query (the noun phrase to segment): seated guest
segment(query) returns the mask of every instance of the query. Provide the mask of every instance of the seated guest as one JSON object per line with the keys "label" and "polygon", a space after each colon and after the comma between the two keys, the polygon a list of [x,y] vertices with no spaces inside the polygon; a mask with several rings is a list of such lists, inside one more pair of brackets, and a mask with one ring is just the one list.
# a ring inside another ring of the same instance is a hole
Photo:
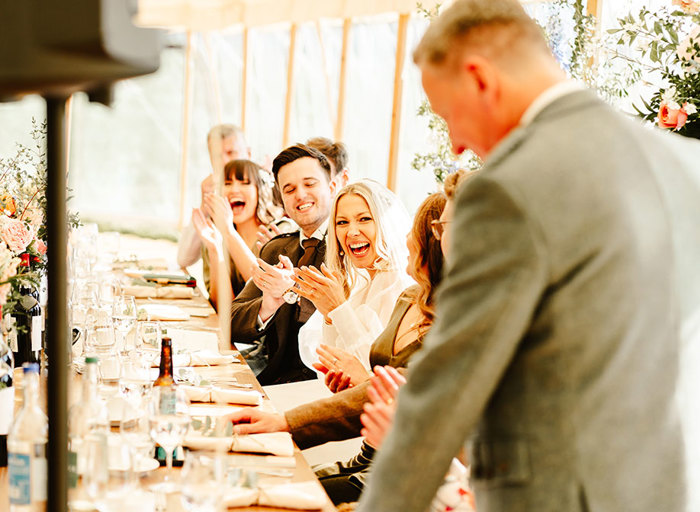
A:
{"label": "seated guest", "polygon": [[251,160],[232,160],[224,166],[224,183],[221,196],[213,193],[207,193],[204,197],[204,204],[214,221],[208,218],[202,209],[195,209],[192,218],[196,230],[205,247],[203,258],[205,284],[212,304],[216,307],[218,299],[219,273],[219,262],[224,261],[224,255],[222,251],[222,238],[230,259],[230,278],[224,281],[230,283],[233,298],[242,290],[246,282],[252,275],[252,270],[256,263],[257,250],[255,246],[259,226],[272,223],[276,218],[281,216],[281,211],[273,206],[271,186],[265,180],[267,172]]}
{"label": "seated guest", "polygon": [[[349,178],[348,159],[347,149],[344,143],[340,142],[336,142],[324,137],[315,137],[307,140],[306,145],[321,152],[328,159],[331,169],[331,193],[333,196],[348,183]],[[261,226],[258,232],[258,240],[257,245],[261,247],[275,236],[284,233],[276,224],[268,226]],[[275,198],[279,192],[275,187],[274,192]],[[277,202],[281,203],[281,198],[277,198]]]}
{"label": "seated guest", "polygon": [[[438,193],[430,196],[422,203],[415,217],[412,229],[406,241],[409,254],[407,270],[418,284],[407,289],[398,299],[386,329],[377,337],[370,352],[371,365],[388,365],[396,367],[403,367],[420,346],[433,317],[433,296],[442,274],[442,255],[439,243],[431,233],[431,223],[439,218],[445,203],[445,195]],[[234,432],[241,434],[260,432],[289,431],[299,447],[303,449],[320,444],[359,436],[361,428],[360,417],[363,405],[368,400],[367,391],[370,382],[368,379],[352,388],[343,390],[330,397],[305,404],[281,414],[263,412],[256,408],[244,408],[228,416],[234,424]],[[329,361],[328,366],[335,371],[342,371],[340,367],[341,361]],[[348,501],[346,497],[338,501]]]}
{"label": "seated guest", "polygon": [[314,372],[304,366],[299,357],[297,336],[299,329],[308,319],[314,311],[314,305],[306,300],[298,300],[298,296],[289,290],[294,286],[293,275],[294,267],[306,265],[320,266],[325,256],[325,240],[332,199],[330,185],[330,164],[324,155],[313,149],[301,144],[284,149],[273,161],[273,174],[284,204],[285,212],[299,227],[299,231],[275,237],[261,249],[252,278],[234,300],[231,307],[231,340],[247,343],[258,342],[266,352],[267,360],[265,368],[258,368],[258,380],[264,385],[297,381],[315,377]]}
{"label": "seated guest", "polygon": [[[207,145],[212,171],[201,183],[201,204],[200,208],[206,216],[211,217],[211,213],[205,203],[205,195],[215,191],[215,184],[214,173],[220,173],[228,162],[235,159],[249,159],[251,153],[242,130],[236,126],[229,123],[213,126],[207,135]],[[180,267],[185,268],[195,264],[202,255],[202,242],[192,222],[187,226],[183,230],[178,243],[178,249],[177,262]]]}
{"label": "seated guest", "polygon": [[[371,180],[363,180],[342,188],[334,202],[331,213],[325,264],[319,268],[303,267],[295,271],[298,293],[313,303],[317,310],[299,332],[299,350],[302,361],[311,369],[318,361],[316,350],[322,344],[340,348],[358,357],[365,367],[369,369],[369,352],[373,341],[385,328],[398,297],[414,281],[405,273],[406,247],[405,238],[410,226],[409,218],[400,200],[385,187]],[[325,366],[317,369],[325,370]]]}

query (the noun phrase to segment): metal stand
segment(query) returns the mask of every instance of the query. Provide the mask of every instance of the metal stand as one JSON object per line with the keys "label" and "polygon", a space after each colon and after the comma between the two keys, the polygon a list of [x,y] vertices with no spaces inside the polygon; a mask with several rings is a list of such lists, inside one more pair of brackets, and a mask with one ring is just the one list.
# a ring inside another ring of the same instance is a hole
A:
{"label": "metal stand", "polygon": [[67,97],[57,98],[47,97],[47,192],[48,264],[47,349],[50,363],[48,375],[48,406],[49,430],[47,459],[48,463],[48,512],[65,512],[67,508],[67,420],[68,351],[67,286],[67,232],[65,148],[65,109]]}

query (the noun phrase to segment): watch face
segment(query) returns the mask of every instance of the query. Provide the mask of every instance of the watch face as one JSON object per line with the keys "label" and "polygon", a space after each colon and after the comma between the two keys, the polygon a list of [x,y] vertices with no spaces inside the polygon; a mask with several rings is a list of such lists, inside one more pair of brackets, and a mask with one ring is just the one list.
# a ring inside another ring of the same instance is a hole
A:
{"label": "watch face", "polygon": [[298,295],[293,289],[289,289],[282,296],[285,301],[289,304],[294,304],[296,303],[298,299]]}

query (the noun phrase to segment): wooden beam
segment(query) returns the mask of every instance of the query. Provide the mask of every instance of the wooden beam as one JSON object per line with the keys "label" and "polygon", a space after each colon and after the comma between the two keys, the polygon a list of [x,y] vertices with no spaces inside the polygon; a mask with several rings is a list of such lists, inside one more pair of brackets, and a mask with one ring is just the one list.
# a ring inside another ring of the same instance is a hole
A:
{"label": "wooden beam", "polygon": [[587,0],[587,14],[595,16],[599,21],[602,13],[602,8],[603,0]]}
{"label": "wooden beam", "polygon": [[400,14],[398,25],[396,56],[394,84],[394,92],[392,114],[390,144],[389,161],[387,177],[387,186],[390,190],[395,191],[397,184],[398,153],[399,145],[402,101],[403,79],[403,68],[406,52],[406,39],[409,14]]}
{"label": "wooden beam", "polygon": [[216,61],[215,62],[211,42],[210,35],[208,32],[203,34],[203,35],[208,63],[211,86],[215,105],[215,113],[217,121],[217,124],[222,124],[222,107],[220,87],[218,76]]}
{"label": "wooden beam", "polygon": [[343,30],[341,56],[340,66],[339,85],[338,100],[336,120],[334,133],[334,137],[336,141],[342,140],[343,134],[345,102],[347,65],[347,55],[350,39],[350,31],[352,24],[352,18],[345,18],[343,24]]}
{"label": "wooden beam", "polygon": [[178,229],[182,230],[187,220],[185,214],[186,208],[188,175],[189,137],[190,115],[192,103],[192,33],[188,30],[187,35],[185,58],[184,91],[181,143],[181,158],[180,169],[179,192],[180,199],[179,204]]}
{"label": "wooden beam", "polygon": [[71,140],[73,111],[73,107],[74,95],[72,95],[67,98],[65,109],[65,165],[66,175],[68,175],[70,168]]}
{"label": "wooden beam", "polygon": [[287,75],[287,87],[284,118],[283,132],[282,147],[285,148],[289,146],[289,133],[291,118],[291,110],[293,95],[294,62],[297,28],[297,24],[293,23],[290,28],[290,38]]}
{"label": "wooden beam", "polygon": [[247,93],[247,81],[248,59],[248,50],[249,30],[246,26],[243,31],[242,51],[243,55],[242,82],[242,86],[241,122],[241,129],[245,134],[246,124],[246,115]]}

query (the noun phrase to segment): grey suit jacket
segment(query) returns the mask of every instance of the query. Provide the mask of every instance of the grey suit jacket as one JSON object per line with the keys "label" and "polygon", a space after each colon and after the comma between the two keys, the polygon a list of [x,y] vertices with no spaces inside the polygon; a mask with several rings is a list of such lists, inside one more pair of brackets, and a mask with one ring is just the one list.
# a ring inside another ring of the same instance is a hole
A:
{"label": "grey suit jacket", "polygon": [[674,397],[678,384],[682,321],[697,302],[697,272],[684,275],[692,261],[700,265],[700,195],[696,173],[700,160],[700,143],[648,129],[609,108],[588,90],[559,98],[539,113],[530,125],[514,130],[491,154],[482,171],[459,192],[452,232],[452,257],[437,302],[437,319],[422,351],[409,368],[407,385],[401,390],[394,428],[382,446],[359,509],[363,512],[424,512],[461,444],[470,435],[472,478],[479,512],[508,511],[559,512],[684,511],[686,500],[684,443]]}

